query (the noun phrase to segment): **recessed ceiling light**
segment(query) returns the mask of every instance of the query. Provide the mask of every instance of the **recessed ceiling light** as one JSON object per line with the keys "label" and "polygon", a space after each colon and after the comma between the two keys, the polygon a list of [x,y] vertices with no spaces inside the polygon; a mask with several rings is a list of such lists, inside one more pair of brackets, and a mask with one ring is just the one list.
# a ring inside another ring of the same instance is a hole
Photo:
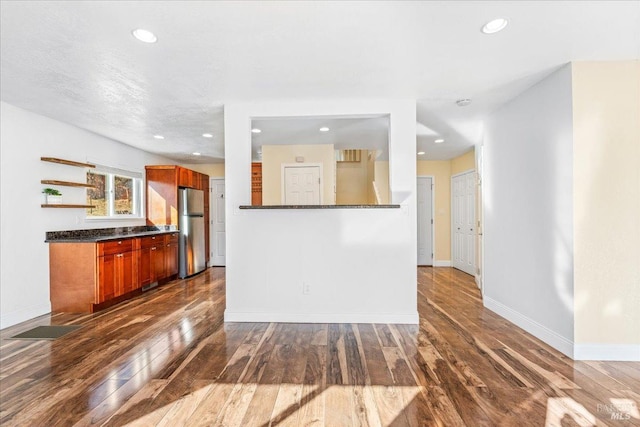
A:
{"label": "recessed ceiling light", "polygon": [[154,135],[153,137],[156,139],[162,140],[163,138],[164,140],[164,136],[160,135]]}
{"label": "recessed ceiling light", "polygon": [[420,151],[416,153],[419,155],[423,155],[426,153],[424,151]]}
{"label": "recessed ceiling light", "polygon": [[193,152],[192,155],[196,156],[200,156],[202,154],[199,152]]}
{"label": "recessed ceiling light", "polygon": [[255,128],[251,129],[252,134],[253,133],[257,133],[255,134],[261,133],[261,130],[257,128]]}
{"label": "recessed ceiling light", "polygon": [[505,18],[499,18],[492,20],[485,24],[482,28],[482,32],[486,34],[493,34],[498,32],[504,29],[508,24],[508,20]]}
{"label": "recessed ceiling light", "polygon": [[443,143],[444,141],[444,139],[436,139],[434,142],[437,144]]}
{"label": "recessed ceiling light", "polygon": [[319,130],[319,131],[324,132],[326,132],[330,130],[328,127],[321,127]]}
{"label": "recessed ceiling light", "polygon": [[202,136],[206,138],[212,138],[213,136],[212,134],[208,133],[203,133]]}
{"label": "recessed ceiling light", "polygon": [[145,43],[154,43],[157,41],[157,37],[151,32],[147,30],[141,29],[137,29],[132,31],[132,35],[137,39]]}
{"label": "recessed ceiling light", "polygon": [[460,107],[462,107],[470,105],[472,101],[471,99],[460,99],[456,101],[456,104]]}

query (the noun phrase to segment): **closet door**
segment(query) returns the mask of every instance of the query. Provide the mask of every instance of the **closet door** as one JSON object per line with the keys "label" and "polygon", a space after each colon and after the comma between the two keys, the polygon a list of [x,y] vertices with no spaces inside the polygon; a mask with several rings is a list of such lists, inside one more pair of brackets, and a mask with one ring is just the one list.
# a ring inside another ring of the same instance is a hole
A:
{"label": "closet door", "polygon": [[451,188],[452,214],[452,261],[453,267],[472,275],[475,275],[475,235],[476,231],[475,222],[475,171],[469,172],[452,177]]}

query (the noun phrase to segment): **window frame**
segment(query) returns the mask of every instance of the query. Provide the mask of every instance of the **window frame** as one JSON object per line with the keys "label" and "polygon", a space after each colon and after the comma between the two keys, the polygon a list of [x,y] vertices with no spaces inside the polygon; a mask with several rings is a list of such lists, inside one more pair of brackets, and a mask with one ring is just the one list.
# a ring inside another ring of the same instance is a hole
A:
{"label": "window frame", "polygon": [[[87,170],[86,174],[97,174],[105,176],[105,196],[108,214],[104,216],[89,215],[90,208],[85,209],[85,219],[90,221],[119,220],[144,219],[144,193],[143,189],[144,181],[140,174],[132,171],[120,170],[114,170],[107,168],[96,167],[96,169]],[[132,180],[132,188],[133,214],[117,214],[115,203],[115,176]]]}

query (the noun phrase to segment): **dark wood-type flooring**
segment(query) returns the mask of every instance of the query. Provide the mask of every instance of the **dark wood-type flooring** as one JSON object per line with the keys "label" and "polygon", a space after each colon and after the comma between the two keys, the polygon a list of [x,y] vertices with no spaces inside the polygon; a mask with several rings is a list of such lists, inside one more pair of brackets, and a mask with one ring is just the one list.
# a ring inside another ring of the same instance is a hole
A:
{"label": "dark wood-type flooring", "polygon": [[[225,300],[224,268],[214,268],[192,279],[175,282],[94,315],[49,315],[0,331],[0,426],[108,425],[185,426],[214,425],[237,426],[481,426],[640,425],[640,363],[575,362],[484,308],[472,277],[450,268],[418,268],[420,325],[223,323]],[[54,341],[6,340],[10,336],[39,325],[83,325],[80,329]]]}

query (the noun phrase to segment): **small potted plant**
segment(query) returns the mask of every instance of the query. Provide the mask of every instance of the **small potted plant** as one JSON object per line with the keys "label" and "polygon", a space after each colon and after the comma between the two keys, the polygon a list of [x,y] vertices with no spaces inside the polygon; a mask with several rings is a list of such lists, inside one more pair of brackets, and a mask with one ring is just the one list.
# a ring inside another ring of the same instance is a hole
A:
{"label": "small potted plant", "polygon": [[42,192],[46,197],[46,203],[49,204],[62,204],[62,194],[56,189],[49,188],[45,188]]}

